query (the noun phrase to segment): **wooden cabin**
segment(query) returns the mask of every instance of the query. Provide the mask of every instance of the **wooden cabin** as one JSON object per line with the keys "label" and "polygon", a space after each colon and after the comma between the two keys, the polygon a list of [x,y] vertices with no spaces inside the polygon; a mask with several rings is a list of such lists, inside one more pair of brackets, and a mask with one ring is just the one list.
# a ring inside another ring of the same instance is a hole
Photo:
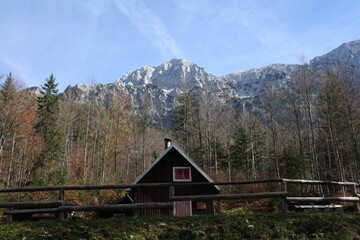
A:
{"label": "wooden cabin", "polygon": [[[172,144],[170,139],[165,139],[165,151],[141,174],[137,178],[134,182],[134,184],[146,183],[182,183],[207,182],[214,182],[209,176],[176,145]],[[127,212],[126,215],[154,216],[155,215],[167,215],[171,214],[178,215],[188,215],[209,214],[213,214],[214,210],[214,206],[213,201],[183,201],[174,203],[174,212],[172,213],[166,209],[153,209],[137,210],[133,212]],[[124,198],[118,200],[116,204],[126,203],[163,202],[169,202],[169,187],[158,187],[154,188],[148,188],[130,189]],[[175,186],[175,196],[198,195],[219,194],[220,190],[219,186]]]}

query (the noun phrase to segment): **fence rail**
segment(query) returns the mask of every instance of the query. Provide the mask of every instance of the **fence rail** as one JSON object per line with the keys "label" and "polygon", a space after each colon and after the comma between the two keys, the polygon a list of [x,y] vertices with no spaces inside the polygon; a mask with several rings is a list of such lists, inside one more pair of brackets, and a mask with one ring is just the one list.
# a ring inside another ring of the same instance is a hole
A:
{"label": "fence rail", "polygon": [[248,181],[228,182],[208,182],[186,183],[151,183],[129,184],[105,185],[64,185],[48,186],[28,187],[6,188],[1,188],[0,193],[13,192],[26,192],[49,191],[57,191],[62,190],[66,191],[77,190],[96,190],[119,189],[142,188],[154,187],[187,186],[205,186],[214,185],[218,186],[223,185],[239,185],[254,184],[283,182],[287,183],[302,184],[313,184],[328,185],[351,186],[355,185],[360,187],[360,184],[353,182],[341,182],[331,181],[311,180],[291,179],[287,179],[277,178],[275,179],[269,179]]}
{"label": "fence rail", "polygon": [[[353,202],[355,210],[359,211],[359,196],[357,193],[357,188],[360,184],[353,182],[345,182],[297,179],[287,179],[278,178],[274,179],[270,179],[235,182],[209,182],[187,183],[152,183],[130,184],[104,185],[75,185],[53,186],[46,186],[18,188],[4,188],[0,189],[0,193],[23,192],[59,191],[59,195],[58,200],[46,201],[18,202],[0,202],[0,208],[16,208],[5,212],[10,215],[39,213],[50,212],[57,213],[58,219],[63,221],[64,217],[64,212],[79,211],[116,211],[146,209],[173,209],[175,201],[185,201],[190,200],[194,201],[215,200],[248,199],[273,198],[281,198],[280,211],[287,212],[290,203],[311,203],[326,202],[330,203],[337,202]],[[65,197],[65,191],[80,190],[132,189],[147,188],[155,188],[158,187],[169,187],[169,202],[154,202],[112,205],[108,204],[75,206],[70,204],[70,206],[64,203]],[[280,189],[276,192],[239,193],[233,194],[190,195],[184,196],[178,196],[174,193],[177,186],[216,186],[237,185],[260,184],[265,183],[279,183]],[[314,185],[332,185],[344,187],[351,187],[351,197],[298,197],[290,196],[287,189],[287,184]],[[304,209],[309,207],[301,205],[295,205]],[[335,205],[330,205],[327,207],[331,208]]]}
{"label": "fence rail", "polygon": [[224,194],[204,195],[198,195],[178,196],[174,196],[170,197],[170,200],[175,201],[185,201],[189,200],[194,201],[215,200],[222,200],[243,199],[250,199],[271,198],[279,198],[286,197],[288,193],[286,192],[262,192],[258,193],[238,194]]}

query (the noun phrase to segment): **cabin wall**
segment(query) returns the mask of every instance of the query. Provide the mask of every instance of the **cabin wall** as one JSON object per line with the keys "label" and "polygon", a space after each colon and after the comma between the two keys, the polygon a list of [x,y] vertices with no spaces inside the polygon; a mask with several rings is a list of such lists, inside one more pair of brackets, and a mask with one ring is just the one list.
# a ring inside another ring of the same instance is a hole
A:
{"label": "cabin wall", "polygon": [[[178,152],[174,149],[172,149],[156,164],[138,183],[150,183],[173,182],[173,167],[191,167],[192,182],[208,182],[208,180],[200,173]],[[169,187],[157,187],[155,188],[140,189],[135,192],[133,198],[135,203],[148,202],[169,202]],[[183,187],[175,187],[175,196],[198,195],[216,194],[220,192],[212,186],[185,186]],[[209,214],[213,213],[213,205],[212,201],[200,201],[200,203],[192,201],[192,205],[193,215],[202,214]],[[134,214],[144,216],[163,215],[169,215],[169,210],[160,210],[156,209],[154,210],[148,209],[150,210],[139,210]],[[203,209],[205,204],[207,209]],[[201,210],[197,207],[203,208]]]}

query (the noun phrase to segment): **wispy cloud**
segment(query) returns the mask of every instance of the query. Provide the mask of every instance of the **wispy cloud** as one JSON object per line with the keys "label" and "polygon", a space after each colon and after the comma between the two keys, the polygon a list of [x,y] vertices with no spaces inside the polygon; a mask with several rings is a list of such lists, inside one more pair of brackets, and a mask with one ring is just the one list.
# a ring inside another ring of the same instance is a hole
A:
{"label": "wispy cloud", "polygon": [[[254,1],[245,0],[239,1],[222,1],[217,2],[206,0],[193,1],[179,0],[173,0],[173,3],[189,12],[195,13],[213,19],[210,21],[218,26],[228,27],[226,26],[237,26],[248,30],[254,38],[264,45],[269,47],[277,44],[283,41],[284,37],[288,37],[285,24],[280,21],[275,14]],[[237,31],[240,29],[233,28],[232,31]],[[249,37],[248,35],[243,37]]]}
{"label": "wispy cloud", "polygon": [[255,38],[264,45],[268,47],[272,47],[276,46],[290,38],[288,32],[284,23],[280,22],[276,15],[270,11],[265,9],[254,1],[242,1],[228,6],[220,11],[217,19],[223,19],[232,22],[237,22],[244,27],[248,29]]}
{"label": "wispy cloud", "polygon": [[[256,64],[272,63],[274,60],[280,62],[292,56],[301,39],[293,35],[286,23],[280,19],[274,11],[256,1],[249,0],[235,1],[220,1],[202,0],[196,1],[174,0],[173,3],[185,10],[199,16],[204,19],[209,19],[209,24],[217,33],[221,28],[226,35],[224,38],[220,33],[217,36],[224,47],[227,44],[233,47],[235,51],[240,54],[234,56],[229,55],[226,57],[230,63],[237,62],[243,66],[245,61],[246,63],[254,62],[255,66],[258,67]],[[250,47],[257,46],[250,54],[247,48],[242,48],[239,43],[248,45]],[[283,3],[277,0],[272,7],[275,8]],[[228,36],[234,36],[234,39],[229,39]],[[243,59],[245,56],[247,60]]]}
{"label": "wispy cloud", "polygon": [[170,57],[185,57],[184,53],[177,42],[171,35],[164,24],[158,16],[146,6],[144,2],[140,0],[131,1],[113,0],[119,10],[134,24],[140,33],[150,41],[156,47],[160,50],[161,55],[164,59],[168,59]]}
{"label": "wispy cloud", "polygon": [[[25,85],[29,86],[29,78],[26,70],[22,65],[15,62],[13,60],[3,56],[0,57],[0,62],[1,62],[7,65],[12,69],[13,69],[12,73],[22,82],[26,84]],[[9,73],[5,73],[1,72],[1,74],[7,74]]]}
{"label": "wispy cloud", "polygon": [[[187,0],[179,0],[179,2],[174,0],[182,8],[197,14],[209,17],[211,16],[211,23],[215,26],[227,26],[229,31],[238,33],[236,35],[243,43],[258,47],[249,54],[244,48],[241,56],[237,56],[239,62],[241,57],[246,57],[248,60],[240,60],[249,62],[253,59],[253,64],[267,64],[275,62],[294,63],[298,63],[298,57],[303,54],[312,57],[324,53],[323,47],[331,41],[329,39],[334,39],[334,42],[343,42],[347,39],[337,41],[336,37],[332,36],[325,41],[323,36],[328,36],[327,31],[334,33],[334,29],[331,29],[325,26],[317,26],[316,21],[311,25],[297,31],[281,16],[281,9],[288,8],[292,5],[296,6],[300,3],[284,1],[277,1],[272,4],[270,9],[268,4],[263,4],[258,1],[247,0],[237,1],[216,2],[208,0],[201,0],[189,5]],[[341,34],[345,30],[340,27],[339,35],[345,38],[348,34]],[[261,44],[252,43],[254,40]],[[236,61],[236,58],[230,61]],[[331,48],[326,49],[331,51]]]}

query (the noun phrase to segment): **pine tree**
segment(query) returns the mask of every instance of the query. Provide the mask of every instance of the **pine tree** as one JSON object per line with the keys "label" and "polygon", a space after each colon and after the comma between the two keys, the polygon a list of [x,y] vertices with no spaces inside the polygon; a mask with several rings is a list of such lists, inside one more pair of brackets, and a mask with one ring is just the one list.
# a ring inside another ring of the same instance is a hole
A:
{"label": "pine tree", "polygon": [[17,123],[17,118],[15,112],[17,109],[15,104],[16,96],[16,89],[15,85],[14,80],[10,72],[4,83],[0,85],[0,164],[5,165],[3,161],[5,157],[3,156],[4,146],[9,140],[13,130]]}
{"label": "pine tree", "polygon": [[63,182],[63,177],[61,172],[55,171],[55,167],[61,159],[63,154],[63,148],[61,142],[61,135],[57,123],[57,119],[59,108],[59,99],[57,85],[55,82],[55,78],[52,73],[42,88],[41,92],[42,96],[37,98],[38,107],[37,111],[38,119],[39,119],[35,127],[38,134],[42,137],[44,145],[42,150],[39,155],[37,163],[35,167],[41,169],[41,174],[37,176],[37,184],[43,184],[47,181]]}
{"label": "pine tree", "polygon": [[1,84],[0,89],[0,99],[3,104],[9,104],[14,100],[14,96],[16,93],[16,89],[14,79],[11,72],[10,72],[5,81],[4,84]]}
{"label": "pine tree", "polygon": [[4,83],[0,85],[0,159],[1,161],[4,145],[8,138],[11,133],[11,131],[17,123],[17,120],[15,112],[16,110],[16,88],[15,84],[14,79],[11,72],[10,72],[6,79]]}
{"label": "pine tree", "polygon": [[201,159],[202,155],[202,138],[200,120],[200,105],[199,100],[197,94],[191,92],[191,91],[183,94],[178,100],[178,105],[174,109],[172,113],[172,121],[174,128],[173,127],[174,134],[177,139],[183,146],[187,154],[194,159],[197,163],[201,164],[204,169],[204,164]]}
{"label": "pine tree", "polygon": [[33,124],[35,103],[32,97],[29,96],[26,91],[18,91],[19,85],[11,73],[8,74],[4,83],[0,85],[0,182],[2,182],[4,186],[9,187],[21,186],[27,183],[28,174],[31,168],[33,157],[37,151],[37,145],[33,133]]}
{"label": "pine tree", "polygon": [[243,126],[239,126],[236,132],[235,133],[234,139],[233,154],[234,164],[233,162],[234,167],[240,170],[247,171],[250,169],[249,161],[250,147],[250,139],[248,134]]}

